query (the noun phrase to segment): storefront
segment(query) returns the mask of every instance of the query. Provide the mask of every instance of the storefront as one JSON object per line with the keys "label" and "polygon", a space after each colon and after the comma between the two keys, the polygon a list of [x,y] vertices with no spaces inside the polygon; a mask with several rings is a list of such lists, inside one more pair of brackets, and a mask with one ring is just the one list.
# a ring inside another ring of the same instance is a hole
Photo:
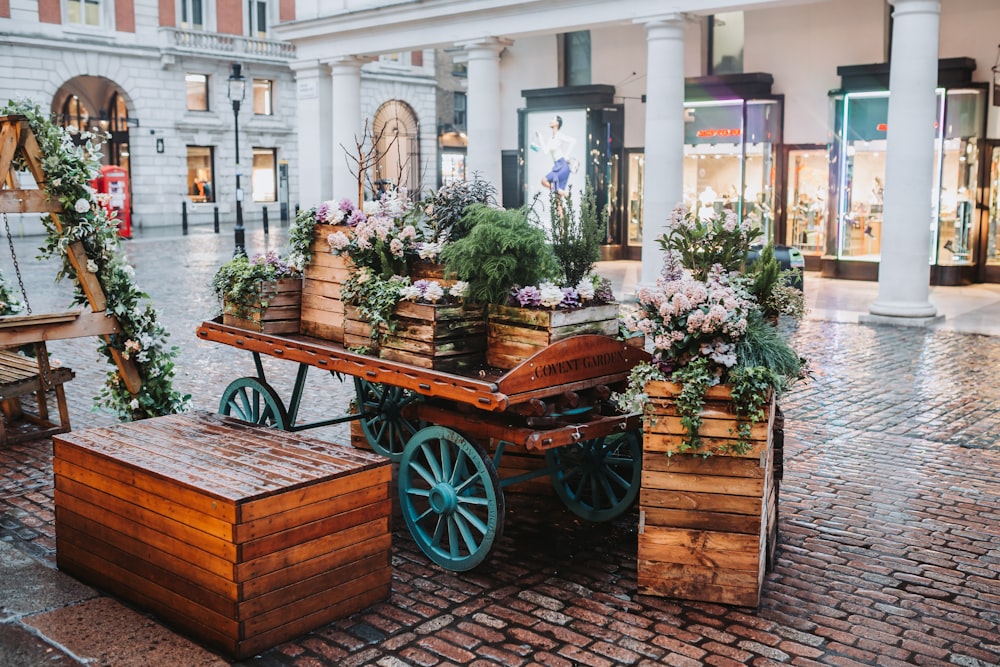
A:
{"label": "storefront", "polygon": [[[759,226],[765,239],[775,239],[777,218],[775,193],[778,151],[782,133],[783,98],[771,94],[771,74],[748,74],[704,77],[686,80],[685,127],[683,176],[684,205],[690,210],[706,215],[732,210],[741,218],[749,218]],[[626,153],[626,187],[625,218],[627,222],[627,257],[640,257],[642,234],[642,194],[644,182],[644,155],[642,149],[628,149]]]}
{"label": "storefront", "polygon": [[[543,224],[548,223],[550,190],[546,183],[552,183],[555,189],[572,197],[579,211],[579,198],[588,184],[594,189],[597,208],[609,212],[602,248],[602,259],[622,259],[624,244],[619,190],[624,122],[623,106],[614,102],[614,87],[607,84],[521,91],[527,105],[519,111],[519,181],[521,185],[519,204],[533,205]],[[506,193],[504,201],[509,205]]]}
{"label": "storefront", "polygon": [[[837,68],[842,78],[842,90],[831,93],[834,138],[830,148],[830,189],[826,246],[822,266],[824,276],[875,281],[882,251],[883,196],[889,99],[887,64]],[[976,63],[970,59],[960,58],[940,61],[936,127],[934,177],[932,193],[931,240],[928,256],[931,267],[931,285],[963,285],[978,280],[982,252],[975,249],[982,227],[975,212],[979,186],[979,153],[985,131],[985,89],[970,80]]]}

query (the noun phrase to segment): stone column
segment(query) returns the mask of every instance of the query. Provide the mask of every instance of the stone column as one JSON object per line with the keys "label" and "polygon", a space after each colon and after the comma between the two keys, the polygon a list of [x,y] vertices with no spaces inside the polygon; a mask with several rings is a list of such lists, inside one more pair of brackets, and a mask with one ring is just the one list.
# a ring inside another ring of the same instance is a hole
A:
{"label": "stone column", "polygon": [[298,164],[296,169],[298,180],[298,203],[302,209],[306,209],[332,197],[332,157],[330,151],[325,149],[332,140],[329,120],[331,107],[331,82],[328,67],[316,61],[300,61],[290,64],[295,76],[297,88]]}
{"label": "stone column", "polygon": [[363,139],[363,123],[361,111],[361,66],[372,59],[359,56],[342,56],[325,62],[329,65],[332,77],[331,113],[332,125],[332,143],[321,143],[321,147],[328,147],[331,153],[332,165],[332,185],[333,199],[349,198],[353,200],[357,197],[357,165],[346,156],[356,154],[357,142]]}
{"label": "stone column", "polygon": [[467,94],[468,143],[466,163],[466,172],[469,177],[476,171],[485,180],[496,187],[498,194],[502,191],[501,145],[500,52],[513,42],[509,40],[491,37],[473,41],[459,43],[466,51],[468,59],[467,68],[468,89]]}
{"label": "stone column", "polygon": [[647,39],[647,70],[645,140],[645,165],[643,203],[642,257],[640,286],[651,286],[655,283],[662,266],[662,253],[655,240],[665,232],[665,225],[671,210],[683,202],[684,84],[684,34],[685,20],[683,14],[673,13],[651,19],[636,21],[645,24]]}
{"label": "stone column", "polygon": [[929,255],[931,242],[932,200],[936,105],[940,4],[939,0],[892,0],[895,9],[891,54],[883,223],[878,296],[863,320],[899,324],[923,325],[935,319],[936,309],[929,301]]}

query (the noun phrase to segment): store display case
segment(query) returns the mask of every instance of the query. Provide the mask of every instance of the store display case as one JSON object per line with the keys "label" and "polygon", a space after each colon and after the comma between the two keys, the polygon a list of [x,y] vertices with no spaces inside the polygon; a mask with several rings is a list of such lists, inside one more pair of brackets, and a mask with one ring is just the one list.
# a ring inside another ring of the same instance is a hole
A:
{"label": "store display case", "polygon": [[783,104],[781,98],[694,101],[686,103],[683,181],[684,203],[689,209],[705,215],[732,210],[742,219],[749,218],[761,228],[764,242],[773,240],[775,216],[775,182],[777,147],[781,142]]}

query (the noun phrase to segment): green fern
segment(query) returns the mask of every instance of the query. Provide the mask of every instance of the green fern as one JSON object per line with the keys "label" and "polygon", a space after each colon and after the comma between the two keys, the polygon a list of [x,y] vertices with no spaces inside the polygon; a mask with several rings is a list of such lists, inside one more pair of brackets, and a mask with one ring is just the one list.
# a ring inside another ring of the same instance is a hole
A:
{"label": "green fern", "polygon": [[487,304],[506,304],[512,287],[535,284],[553,279],[558,272],[555,258],[542,230],[529,221],[527,209],[502,210],[479,204],[473,204],[466,209],[463,222],[469,229],[466,236],[445,247],[441,256],[448,273],[469,284],[466,300],[472,303]]}

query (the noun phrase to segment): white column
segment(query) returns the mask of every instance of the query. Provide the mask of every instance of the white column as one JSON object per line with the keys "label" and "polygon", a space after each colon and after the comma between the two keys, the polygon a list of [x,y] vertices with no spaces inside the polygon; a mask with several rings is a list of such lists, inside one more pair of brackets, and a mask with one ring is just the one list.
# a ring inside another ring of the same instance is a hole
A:
{"label": "white column", "polygon": [[895,7],[891,52],[884,205],[878,296],[872,305],[866,321],[886,321],[902,324],[923,324],[936,315],[936,309],[929,301],[929,256],[931,240],[932,200],[936,107],[940,5],[939,0],[892,0]]}
{"label": "white column", "polygon": [[291,67],[295,75],[297,91],[298,164],[294,166],[294,172],[298,177],[298,203],[304,210],[331,198],[331,151],[323,149],[331,142],[330,125],[328,121],[330,116],[331,84],[328,68],[317,61],[300,61],[292,63]]}
{"label": "white column", "polygon": [[348,155],[356,155],[358,142],[363,140],[363,126],[361,110],[361,68],[364,63],[370,62],[370,58],[357,56],[345,56],[326,61],[330,68],[332,79],[332,142],[321,144],[330,150],[332,161],[332,196],[336,199],[357,197],[357,166],[354,161],[348,160]]}
{"label": "white column", "polygon": [[480,177],[495,186],[499,195],[502,188],[501,147],[500,72],[500,52],[512,43],[508,40],[491,37],[458,44],[467,51],[467,78],[468,82],[467,99],[468,144],[466,162],[466,171],[469,178],[476,171]]}
{"label": "white column", "polygon": [[682,14],[674,13],[648,20],[642,20],[647,32],[647,71],[645,137],[645,164],[643,202],[642,260],[640,286],[649,286],[655,283],[662,267],[662,252],[655,240],[663,234],[670,211],[683,202],[684,81],[684,18]]}

